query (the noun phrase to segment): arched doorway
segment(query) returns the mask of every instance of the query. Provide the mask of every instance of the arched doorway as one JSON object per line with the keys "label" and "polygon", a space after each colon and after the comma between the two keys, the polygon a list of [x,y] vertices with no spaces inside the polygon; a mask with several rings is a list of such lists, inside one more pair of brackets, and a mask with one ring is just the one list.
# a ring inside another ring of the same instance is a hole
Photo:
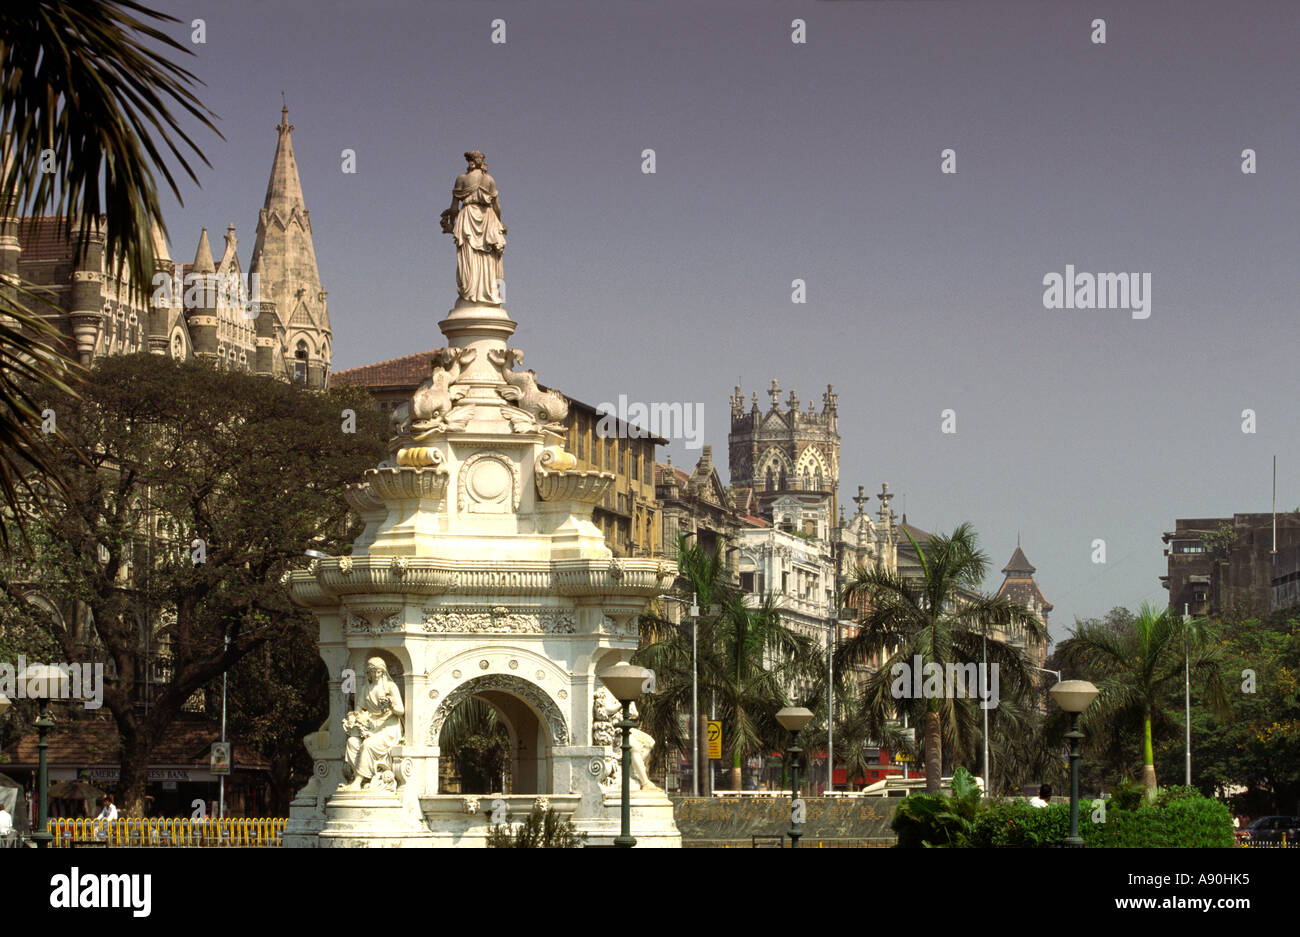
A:
{"label": "arched doorway", "polygon": [[512,794],[551,794],[553,771],[553,746],[569,744],[569,731],[562,712],[541,688],[520,677],[504,674],[487,674],[466,681],[448,694],[435,711],[430,727],[429,740],[441,745],[444,724],[465,701],[476,699],[488,704],[508,731],[510,742],[508,777]]}

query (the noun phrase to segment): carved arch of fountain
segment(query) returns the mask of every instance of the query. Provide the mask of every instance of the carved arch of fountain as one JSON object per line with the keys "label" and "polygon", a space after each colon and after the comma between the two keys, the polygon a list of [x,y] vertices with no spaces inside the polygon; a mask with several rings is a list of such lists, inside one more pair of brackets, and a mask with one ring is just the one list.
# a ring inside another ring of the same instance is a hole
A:
{"label": "carved arch of fountain", "polygon": [[571,744],[571,733],[563,712],[543,689],[527,679],[511,674],[492,673],[471,678],[446,695],[435,710],[429,723],[427,737],[430,745],[438,745],[443,724],[459,705],[471,698],[479,698],[493,707],[507,725],[512,741],[511,775],[514,794],[552,794],[553,748]]}

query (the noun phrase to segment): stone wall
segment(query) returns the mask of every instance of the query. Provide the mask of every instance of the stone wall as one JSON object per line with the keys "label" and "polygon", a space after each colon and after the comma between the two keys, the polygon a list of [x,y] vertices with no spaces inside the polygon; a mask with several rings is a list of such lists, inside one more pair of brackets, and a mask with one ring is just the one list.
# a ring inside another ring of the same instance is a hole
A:
{"label": "stone wall", "polygon": [[[788,798],[751,797],[692,798],[673,798],[674,817],[685,847],[751,846],[754,836],[776,838],[785,836],[790,827],[790,802]],[[806,797],[806,815],[800,846],[815,847],[819,845],[892,846],[897,839],[889,825],[899,799],[857,797],[851,798]]]}

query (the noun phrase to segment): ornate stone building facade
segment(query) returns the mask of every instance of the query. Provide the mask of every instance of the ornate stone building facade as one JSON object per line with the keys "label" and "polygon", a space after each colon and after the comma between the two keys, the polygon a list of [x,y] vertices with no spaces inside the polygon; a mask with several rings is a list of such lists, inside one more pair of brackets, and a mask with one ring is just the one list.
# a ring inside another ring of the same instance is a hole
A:
{"label": "ornate stone building facade", "polygon": [[103,356],[147,352],[182,359],[194,357],[219,367],[244,370],[323,388],[328,384],[333,341],[325,295],[317,270],[309,215],[303,196],[285,108],[279,125],[277,146],[247,278],[238,257],[235,225],[227,226],[221,260],[215,260],[206,227],[202,230],[192,264],[173,260],[160,231],[153,230],[154,278],[143,296],[130,290],[130,283],[106,267],[103,232],[93,229],[86,241],[77,240],[75,219],[71,243],[64,235],[65,219],[56,216],[19,219],[10,215],[0,219],[0,277],[21,279],[55,306],[54,324],[66,336],[70,352],[86,365]]}
{"label": "ornate stone building facade", "polygon": [[731,399],[731,425],[729,435],[729,468],[732,487],[753,492],[760,514],[770,514],[777,526],[829,541],[837,512],[840,437],[838,431],[837,397],[831,384],[823,395],[820,413],[810,400],[807,411],[801,411],[798,395],[792,390],[782,410],[779,383],[774,379],[766,392],[772,401],[766,412],[760,410],[756,391],[747,412],[741,387],[737,386]]}

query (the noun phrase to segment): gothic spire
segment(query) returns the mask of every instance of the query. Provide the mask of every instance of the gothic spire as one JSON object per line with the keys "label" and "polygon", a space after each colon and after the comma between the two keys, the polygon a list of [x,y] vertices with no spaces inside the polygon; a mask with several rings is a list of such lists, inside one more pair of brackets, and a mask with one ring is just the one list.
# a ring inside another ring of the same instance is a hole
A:
{"label": "gothic spire", "polygon": [[211,273],[216,272],[209,243],[206,227],[203,226],[194,261],[191,269],[191,273]]}
{"label": "gothic spire", "polygon": [[259,215],[255,243],[249,267],[250,281],[255,274],[259,279],[256,290],[263,299],[273,301],[279,326],[284,332],[284,352],[295,380],[300,380],[313,387],[325,387],[328,381],[332,336],[325,291],[321,286],[314,248],[309,211],[306,207],[291,137],[294,127],[288,120],[287,106],[282,106],[281,122],[276,126],[278,140],[264,203]]}
{"label": "gothic spire", "polygon": [[305,206],[291,136],[294,126],[288,123],[287,106],[283,106],[281,122],[275,127],[279,134],[276,152],[264,202],[264,209],[277,210],[286,216],[295,208],[304,212]]}

